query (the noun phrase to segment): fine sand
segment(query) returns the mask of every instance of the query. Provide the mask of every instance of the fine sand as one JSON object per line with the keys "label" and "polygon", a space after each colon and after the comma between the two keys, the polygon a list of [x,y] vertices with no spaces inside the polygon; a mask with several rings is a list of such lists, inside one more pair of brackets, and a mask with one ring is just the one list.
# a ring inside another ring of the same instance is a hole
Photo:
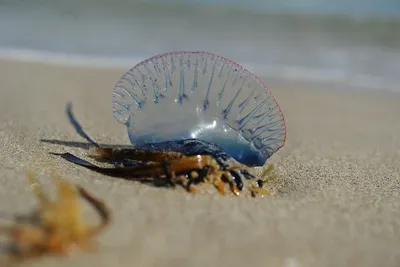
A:
{"label": "fine sand", "polygon": [[[222,266],[237,267],[250,266],[254,267],[281,266],[290,267],[327,266],[400,266],[400,199],[399,194],[400,164],[400,96],[391,93],[350,91],[346,87],[336,88],[325,85],[303,85],[266,81],[280,105],[286,118],[288,135],[286,145],[269,160],[277,165],[285,183],[275,197],[265,198],[223,197],[216,194],[191,196],[180,189],[164,189],[103,176],[69,163],[48,152],[70,152],[83,157],[86,151],[79,146],[79,142],[85,143],[69,124],[65,114],[66,102],[72,101],[75,113],[87,132],[98,142],[108,144],[129,144],[125,127],[114,120],[111,113],[111,90],[125,70],[85,69],[1,61],[0,66],[0,140],[1,144],[0,163],[0,225],[8,225],[12,216],[29,212],[37,205],[26,180],[26,172],[30,167],[38,172],[40,180],[51,193],[54,187],[50,179],[52,169],[66,178],[85,187],[108,204],[113,213],[113,221],[109,228],[98,237],[98,251],[94,253],[74,252],[68,257],[48,257],[26,263],[25,266],[124,266],[147,267],[156,266],[189,267]],[[96,215],[84,205],[88,221],[96,222]],[[41,142],[41,138],[55,142]],[[6,239],[0,238],[1,244],[5,244]]]}

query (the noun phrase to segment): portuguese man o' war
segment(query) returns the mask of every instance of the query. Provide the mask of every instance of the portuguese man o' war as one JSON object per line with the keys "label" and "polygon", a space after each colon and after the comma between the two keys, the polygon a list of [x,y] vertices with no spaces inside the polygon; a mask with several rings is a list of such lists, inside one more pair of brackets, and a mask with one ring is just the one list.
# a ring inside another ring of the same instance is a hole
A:
{"label": "portuguese man o' war", "polygon": [[[132,180],[149,181],[161,180],[170,185],[181,184],[189,191],[195,191],[194,185],[201,183],[213,183],[220,193],[224,193],[224,184],[228,183],[233,193],[237,194],[244,189],[243,180],[254,180],[256,185],[248,187],[252,193],[266,194],[262,187],[268,179],[254,176],[250,167],[263,166],[269,158],[285,144],[286,132],[285,122],[281,109],[270,91],[260,79],[238,64],[228,59],[206,52],[170,52],[155,56],[141,62],[125,73],[117,83],[112,93],[112,110],[115,119],[126,126],[132,147],[125,149],[100,146],[86,134],[72,113],[72,106],[68,104],[67,111],[70,121],[80,135],[93,145],[90,155],[96,159],[114,164],[112,168],[99,167],[69,153],[61,154],[64,158],[74,163],[104,174],[120,177]],[[267,168],[265,175],[270,172],[272,168]]]}

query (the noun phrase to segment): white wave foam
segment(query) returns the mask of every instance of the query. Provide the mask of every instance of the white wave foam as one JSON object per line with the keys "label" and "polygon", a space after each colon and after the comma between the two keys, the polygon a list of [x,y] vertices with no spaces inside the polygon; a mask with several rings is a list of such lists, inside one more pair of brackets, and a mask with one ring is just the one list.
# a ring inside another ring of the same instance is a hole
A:
{"label": "white wave foam", "polygon": [[[325,83],[336,83],[343,84],[365,89],[380,90],[387,90],[395,92],[400,92],[400,79],[388,79],[387,77],[373,76],[368,74],[350,73],[337,69],[312,68],[300,66],[274,65],[260,64],[253,62],[237,62],[245,68],[259,76],[267,76],[292,81],[316,82]],[[0,48],[0,59],[28,62],[34,62],[67,66],[78,67],[103,68],[114,68],[129,69],[143,60],[154,55],[146,55],[131,57],[110,57],[92,56],[64,53],[57,53],[44,51],[21,49]]]}
{"label": "white wave foam", "polygon": [[146,58],[146,56],[140,57],[132,57],[126,58],[94,56],[90,56],[77,54],[42,51],[25,49],[0,48],[0,59],[7,60],[11,60],[29,62],[35,62],[40,63],[61,65],[68,66],[81,67],[104,68],[130,68]]}

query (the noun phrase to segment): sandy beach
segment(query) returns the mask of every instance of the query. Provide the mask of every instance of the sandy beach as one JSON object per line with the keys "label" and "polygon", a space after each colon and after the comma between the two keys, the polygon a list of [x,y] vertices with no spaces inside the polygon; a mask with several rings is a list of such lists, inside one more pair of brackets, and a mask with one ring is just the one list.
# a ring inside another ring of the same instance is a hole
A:
{"label": "sandy beach", "polygon": [[[157,188],[101,175],[71,164],[48,152],[70,152],[83,157],[86,152],[78,143],[84,143],[69,123],[65,114],[66,103],[70,101],[74,104],[74,112],[89,134],[101,144],[129,144],[126,129],[111,116],[111,90],[126,69],[88,69],[6,61],[0,61],[0,140],[2,151],[0,155],[0,225],[8,225],[12,216],[29,212],[37,205],[26,180],[26,172],[30,167],[37,172],[41,181],[50,192],[53,188],[50,171],[55,170],[65,178],[84,187],[107,203],[113,214],[112,225],[98,237],[99,249],[93,253],[75,252],[67,257],[49,257],[25,263],[25,266],[128,266],[143,267],[160,266],[182,267],[227,266],[232,267],[253,266],[311,267],[346,266],[353,267],[400,266],[400,118],[400,96],[396,94],[339,88],[328,85],[297,84],[265,80],[279,103],[286,118],[288,135],[286,145],[270,159],[277,167],[285,182],[275,197],[263,198],[222,197],[216,193],[212,195],[190,195],[181,190]],[[97,217],[88,208],[87,219],[96,222]],[[0,238],[2,245],[7,239]]]}

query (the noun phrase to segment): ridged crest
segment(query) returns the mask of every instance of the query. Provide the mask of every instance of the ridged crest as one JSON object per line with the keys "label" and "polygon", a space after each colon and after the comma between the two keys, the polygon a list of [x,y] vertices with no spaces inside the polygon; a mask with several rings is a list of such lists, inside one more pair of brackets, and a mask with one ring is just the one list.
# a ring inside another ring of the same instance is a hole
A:
{"label": "ridged crest", "polygon": [[286,136],[285,121],[282,113],[276,101],[270,92],[260,79],[233,61],[207,52],[171,52],[152,57],[138,64],[123,75],[114,88],[112,102],[112,108],[114,116],[118,121],[128,127],[128,133],[132,144],[139,146],[148,143],[195,138],[215,143],[240,162],[249,165],[261,165],[284,144]]}

